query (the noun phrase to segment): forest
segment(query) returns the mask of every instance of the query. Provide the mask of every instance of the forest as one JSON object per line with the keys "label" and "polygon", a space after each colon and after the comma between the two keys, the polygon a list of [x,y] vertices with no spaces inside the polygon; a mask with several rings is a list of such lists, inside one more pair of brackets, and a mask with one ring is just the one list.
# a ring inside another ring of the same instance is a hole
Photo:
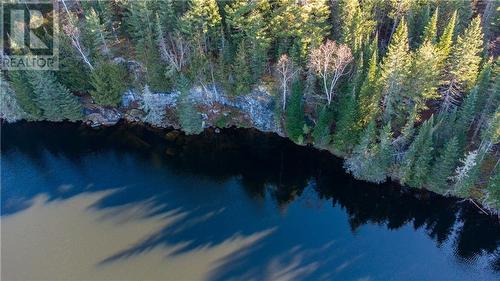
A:
{"label": "forest", "polygon": [[[59,22],[59,71],[2,71],[2,112],[15,110],[20,118],[28,120],[77,121],[84,117],[81,98],[89,95],[95,104],[105,107],[118,107],[126,89],[159,93],[180,91],[182,101],[178,106],[179,119],[186,132],[200,132],[191,128],[200,114],[186,97],[193,86],[199,86],[208,91],[221,91],[233,97],[248,95],[258,85],[265,84],[275,99],[276,120],[290,139],[299,144],[311,144],[345,158],[344,169],[358,179],[378,183],[391,179],[413,188],[424,188],[443,195],[467,198],[484,212],[498,212],[500,208],[500,88],[498,52],[500,8],[499,1],[427,0],[170,0],[98,0],[94,1],[60,0],[56,11]],[[38,36],[44,36],[44,30],[38,30]]]}

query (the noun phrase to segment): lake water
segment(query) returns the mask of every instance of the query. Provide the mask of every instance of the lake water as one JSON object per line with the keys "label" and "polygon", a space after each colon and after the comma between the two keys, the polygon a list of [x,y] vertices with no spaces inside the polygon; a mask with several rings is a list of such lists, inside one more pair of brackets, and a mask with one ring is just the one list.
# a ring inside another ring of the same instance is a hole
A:
{"label": "lake water", "polygon": [[484,215],[468,203],[427,193],[405,190],[394,184],[375,185],[354,180],[342,170],[342,161],[324,152],[298,146],[276,136],[243,129],[227,129],[218,134],[208,131],[199,136],[186,137],[172,132],[127,125],[95,130],[75,124],[20,123],[2,126],[1,163],[1,252],[2,280],[272,280],[500,280],[500,225],[497,218]]}

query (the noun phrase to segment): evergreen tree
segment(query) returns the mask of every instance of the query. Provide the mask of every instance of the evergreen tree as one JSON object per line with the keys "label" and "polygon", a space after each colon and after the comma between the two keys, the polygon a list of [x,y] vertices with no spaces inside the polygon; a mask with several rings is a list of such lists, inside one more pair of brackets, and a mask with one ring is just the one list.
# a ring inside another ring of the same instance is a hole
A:
{"label": "evergreen tree", "polygon": [[496,168],[493,173],[488,182],[486,189],[486,196],[485,200],[488,205],[492,208],[496,209],[500,209],[500,165],[497,165]]}
{"label": "evergreen tree", "polygon": [[355,55],[361,50],[362,45],[369,37],[373,31],[376,23],[370,19],[370,14],[363,11],[358,0],[342,0],[338,5],[340,9],[339,17],[340,17],[342,39],[343,43],[347,44]]}
{"label": "evergreen tree", "polygon": [[[267,60],[267,54],[271,40],[267,29],[268,17],[266,17],[270,12],[270,6],[267,0],[261,1],[255,1],[237,0],[225,5],[225,20],[231,32],[231,41],[233,45],[238,47],[238,54],[243,46],[247,47],[248,60],[251,71],[251,83],[257,81],[261,76],[265,68]],[[236,59],[239,57],[237,53]]]}
{"label": "evergreen tree", "polygon": [[180,92],[180,99],[178,109],[178,115],[180,124],[183,131],[188,135],[197,134],[201,133],[203,129],[201,117],[193,103],[189,99],[189,88],[190,82],[185,76],[181,76],[178,80],[176,84],[177,88]]}
{"label": "evergreen tree", "polygon": [[376,168],[380,171],[377,178],[378,178],[377,182],[381,182],[385,181],[386,175],[393,164],[393,158],[394,150],[392,146],[393,137],[390,122],[384,126],[380,135],[380,141],[377,147],[377,152],[376,156],[377,162]]}
{"label": "evergreen tree", "polygon": [[422,43],[429,42],[433,44],[436,43],[437,30],[438,12],[438,8],[436,8],[433,15],[429,21],[426,25],[424,29],[424,32],[422,38]]}
{"label": "evergreen tree", "polygon": [[439,57],[437,55],[436,57],[437,49],[429,40],[426,40],[415,53],[411,64],[410,71],[411,75],[408,79],[408,91],[411,98],[412,102],[418,106],[418,109],[426,109],[426,101],[434,99],[438,99],[440,96],[437,91],[440,80],[440,75],[442,70]]}
{"label": "evergreen tree", "polygon": [[19,120],[24,119],[28,117],[26,113],[22,109],[19,105],[16,98],[14,93],[10,87],[9,82],[5,78],[3,72],[0,72],[0,118],[10,123],[15,122]]}
{"label": "evergreen tree", "polygon": [[247,53],[247,50],[245,46],[245,41],[242,41],[238,49],[233,67],[233,71],[235,78],[235,91],[237,95],[245,94],[250,92],[252,83],[252,80]]}
{"label": "evergreen tree", "polygon": [[375,118],[379,111],[380,91],[378,85],[378,72],[377,57],[378,49],[375,41],[375,46],[373,49],[371,57],[369,63],[367,74],[364,80],[360,90],[359,101],[359,107],[360,113],[359,118],[361,126],[365,126],[371,120]]}
{"label": "evergreen tree", "polygon": [[407,184],[412,187],[422,187],[426,181],[430,171],[430,164],[432,160],[433,142],[433,120],[432,116],[429,120],[425,121],[420,128],[418,134],[410,146],[405,156],[401,169],[402,174],[401,181],[403,184]]}
{"label": "evergreen tree", "polygon": [[412,1],[410,9],[407,16],[410,47],[414,48],[418,46],[424,42],[423,34],[425,33],[425,28],[429,25],[432,16],[431,11],[432,3],[428,0],[423,0],[419,1]]}
{"label": "evergreen tree", "polygon": [[91,83],[94,89],[91,92],[91,94],[97,104],[108,106],[116,106],[121,100],[121,98],[127,87],[127,73],[125,68],[123,65],[110,62],[102,62],[91,72]]}
{"label": "evergreen tree", "polygon": [[93,60],[97,60],[102,59],[103,56],[108,57],[111,51],[108,40],[111,36],[104,23],[101,23],[101,19],[99,15],[94,8],[92,4],[95,4],[95,2],[83,2],[88,6],[85,12],[85,19],[82,30],[83,30],[84,44],[89,48],[91,56]]}
{"label": "evergreen tree", "polygon": [[353,94],[345,94],[341,99],[339,103],[338,122],[337,120],[335,133],[333,137],[333,146],[341,152],[346,152],[353,148],[353,146],[358,138],[359,128],[357,123],[358,117],[358,106],[356,97],[353,92]]}
{"label": "evergreen tree", "polygon": [[445,1],[437,1],[438,6],[440,10],[441,17],[440,21],[442,26],[447,23],[455,11],[457,13],[456,22],[456,32],[461,33],[467,26],[471,18],[473,13],[472,8],[472,1],[454,0],[449,0]]}
{"label": "evergreen tree", "polygon": [[451,48],[453,43],[453,39],[456,22],[457,13],[456,11],[452,14],[451,18],[447,21],[448,23],[445,28],[439,39],[437,46],[440,51],[441,59],[442,61],[446,60],[451,51]]}
{"label": "evergreen tree", "polygon": [[480,54],[483,46],[483,37],[480,24],[480,16],[474,18],[469,26],[462,35],[459,36],[456,43],[453,48],[447,63],[447,74],[445,78],[445,83],[443,93],[443,109],[447,110],[455,104],[462,93],[469,91],[474,84],[477,77],[481,58]]}
{"label": "evergreen tree", "polygon": [[75,121],[82,119],[82,109],[78,99],[69,92],[69,90],[57,81],[55,76],[52,72],[44,71],[39,71],[37,72],[33,72],[30,78],[30,82],[35,94],[37,103],[43,111],[43,118],[49,121],[60,121],[64,120]]}
{"label": "evergreen tree", "polygon": [[359,144],[355,146],[351,155],[345,159],[344,164],[344,168],[356,178],[356,179],[367,180],[366,176],[369,174],[368,171],[373,163],[373,157],[372,153],[373,149],[373,143],[376,135],[375,128],[375,124],[372,120],[367,126],[362,134]]}
{"label": "evergreen tree", "polygon": [[316,125],[313,131],[313,136],[314,144],[319,147],[324,147],[328,145],[331,139],[330,132],[330,126],[333,121],[333,112],[325,105],[320,111]]}
{"label": "evergreen tree", "polygon": [[[479,132],[483,129],[486,124],[487,118],[492,115],[495,111],[496,107],[500,102],[500,77],[497,73],[493,73],[494,71],[491,62],[486,62],[478,78],[477,87],[476,85],[478,94],[476,105],[477,110],[476,117],[477,122],[475,126],[473,135],[473,139],[477,138]],[[500,64],[499,66],[498,62],[495,66],[495,72],[498,72]],[[492,74],[495,76],[493,83],[492,80]]]}
{"label": "evergreen tree", "polygon": [[180,20],[180,28],[184,34],[190,37],[195,45],[199,45],[203,48],[205,52],[210,52],[213,54],[218,54],[218,48],[221,47],[223,33],[222,26],[221,17],[218,6],[215,0],[192,0],[189,8]]}
{"label": "evergreen tree", "polygon": [[57,80],[70,90],[70,91],[75,92],[82,93],[90,91],[92,87],[90,83],[90,69],[84,65],[75,50],[71,45],[67,36],[60,36],[59,41],[59,70],[54,74],[57,76]]}
{"label": "evergreen tree", "polygon": [[476,110],[477,92],[478,88],[476,86],[472,91],[465,99],[458,111],[457,116],[455,123],[453,127],[454,129],[454,133],[457,137],[459,147],[464,147],[466,143],[468,133],[470,126],[474,119],[474,114]]}
{"label": "evergreen tree", "polygon": [[31,78],[28,72],[22,71],[11,71],[7,73],[10,80],[10,84],[14,92],[16,100],[23,111],[27,113],[27,120],[38,120],[42,118],[43,113],[36,99],[36,95],[32,86],[29,82]]}
{"label": "evergreen tree", "polygon": [[302,85],[299,81],[295,81],[292,86],[292,93],[287,109],[286,129],[288,136],[294,141],[299,143],[303,143],[303,128],[305,123],[304,120],[304,112],[303,108],[302,95],[303,89]]}
{"label": "evergreen tree", "polygon": [[411,61],[409,50],[407,26],[404,18],[399,25],[392,39],[388,48],[387,54],[382,63],[381,74],[382,91],[384,111],[384,119],[386,122],[391,120],[395,117],[402,116],[401,112],[405,109],[405,104],[408,104],[406,92],[406,82],[410,73],[409,72]]}
{"label": "evergreen tree", "polygon": [[431,171],[432,171],[427,184],[432,190],[437,192],[444,193],[449,186],[449,180],[453,173],[457,164],[457,160],[459,155],[458,142],[457,138],[454,137],[449,140],[441,150],[440,154],[436,161],[433,165]]}
{"label": "evergreen tree", "polygon": [[156,35],[159,31],[157,28],[157,17],[153,12],[155,1],[138,0],[129,2],[129,12],[126,18],[127,20],[129,33],[133,39],[136,55],[144,64],[146,72],[146,83],[155,91],[163,91],[168,89],[170,85],[169,81],[165,75],[166,71],[161,62],[157,43],[158,39]]}

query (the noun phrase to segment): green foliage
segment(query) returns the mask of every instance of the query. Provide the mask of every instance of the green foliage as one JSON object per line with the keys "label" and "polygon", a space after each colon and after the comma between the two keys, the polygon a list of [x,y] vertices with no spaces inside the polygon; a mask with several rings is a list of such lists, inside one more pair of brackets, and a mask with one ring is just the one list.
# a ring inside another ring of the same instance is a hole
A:
{"label": "green foliage", "polygon": [[269,38],[274,41],[275,48],[274,59],[278,59],[280,55],[286,53],[290,55],[295,64],[304,66],[310,49],[318,46],[322,43],[329,33],[330,26],[328,22],[330,11],[327,2],[323,0],[318,0],[308,1],[300,3],[294,0],[279,0],[273,2],[269,25]]}
{"label": "green foliage", "polygon": [[471,22],[468,28],[464,32],[463,34],[459,35],[456,44],[454,45],[447,64],[449,76],[447,78],[447,84],[454,83],[460,91],[467,91],[471,89],[475,82],[478,74],[479,66],[481,59],[481,54],[483,46],[483,36],[480,23],[482,21],[478,15]]}
{"label": "green foliage", "polygon": [[[381,182],[380,178],[375,175],[374,177],[373,168],[377,165],[374,165],[375,161],[374,152],[374,144],[376,136],[376,131],[375,124],[372,120],[367,126],[362,134],[359,144],[355,146],[351,155],[347,157],[344,163],[344,168],[350,173],[357,179],[370,181],[377,182]],[[385,180],[385,174],[384,177]]]}
{"label": "green foliage", "polygon": [[82,119],[82,108],[76,97],[71,94],[69,90],[56,80],[55,76],[52,72],[44,71],[36,71],[29,74],[31,86],[36,97],[36,101],[43,113],[43,118],[49,121],[60,121],[64,120],[75,121]]}
{"label": "green foliage", "polygon": [[367,124],[377,116],[379,111],[380,94],[380,90],[378,86],[378,76],[379,74],[377,64],[377,57],[378,49],[375,41],[375,47],[372,52],[367,73],[360,90],[359,101],[359,108],[360,112],[359,119],[361,125],[364,126]]}
{"label": "green foliage", "polygon": [[70,91],[75,92],[82,93],[90,91],[92,87],[90,83],[90,69],[83,64],[78,53],[71,45],[67,36],[60,36],[59,53],[60,51],[59,60],[59,70],[55,72],[58,81],[68,88]]}
{"label": "green foliage", "polygon": [[270,4],[266,1],[255,1],[237,0],[225,5],[225,19],[227,24],[231,31],[231,42],[233,46],[237,46],[238,50],[235,58],[237,63],[242,53],[242,48],[245,48],[247,62],[250,69],[251,78],[250,82],[252,83],[259,79],[264,70],[267,59],[267,54],[271,40],[267,28],[267,19],[266,15],[270,12]]}
{"label": "green foliage", "polygon": [[464,147],[469,129],[471,123],[474,119],[476,109],[477,93],[478,88],[474,88],[470,94],[466,97],[458,111],[456,121],[454,125],[454,134],[457,136],[458,140],[459,147]]}
{"label": "green foliage", "polygon": [[238,49],[233,67],[233,70],[235,78],[235,90],[237,95],[245,94],[249,93],[251,89],[252,80],[247,53],[247,50],[245,46],[245,41],[242,41]]}
{"label": "green foliage", "polygon": [[328,145],[331,139],[330,130],[331,123],[333,122],[333,111],[329,107],[325,106],[321,109],[319,114],[317,122],[313,130],[312,137],[313,135],[314,144],[319,147],[324,147]]}
{"label": "green foliage", "polygon": [[123,94],[127,87],[127,69],[121,64],[117,64],[108,61],[102,62],[91,72],[91,83],[94,89],[90,92],[96,103],[105,106],[116,106],[120,102],[122,94]]}
{"label": "green foliage", "polygon": [[377,161],[373,168],[376,172],[377,178],[376,182],[385,181],[386,175],[393,164],[394,154],[394,150],[392,146],[393,137],[390,122],[383,127],[383,128],[379,138],[379,142],[376,148],[376,153],[375,157]]}
{"label": "green foliage", "polygon": [[433,165],[431,171],[431,175],[429,178],[427,185],[434,191],[444,193],[449,187],[449,180],[453,173],[454,172],[459,154],[458,141],[456,137],[450,139],[440,151],[439,156],[436,161]]}
{"label": "green foliage", "polygon": [[190,82],[186,77],[182,76],[178,79],[177,84],[177,88],[180,92],[180,98],[178,108],[178,116],[181,127],[184,132],[189,135],[202,133],[203,129],[201,117],[194,104],[189,99],[189,88]]}
{"label": "green foliage", "polygon": [[352,173],[355,178],[372,182],[379,183],[384,182],[393,163],[392,133],[390,124],[385,125],[380,134],[378,143],[376,140],[375,124],[372,120],[364,131],[359,144],[354,149],[352,154],[345,161],[344,165],[349,172]]}
{"label": "green foliage", "polygon": [[341,26],[342,41],[350,47],[354,54],[356,54],[361,50],[363,42],[366,42],[376,26],[376,22],[371,19],[371,14],[361,6],[358,0],[341,0],[338,5],[340,10],[339,14]]}
{"label": "green foliage", "polygon": [[37,102],[36,95],[34,91],[33,86],[29,82],[31,78],[30,74],[24,71],[9,71],[8,75],[10,82],[10,84],[15,94],[17,102],[23,111],[27,113],[27,120],[37,120],[41,119],[43,114],[42,110]]}
{"label": "green foliage", "polygon": [[341,99],[339,103],[338,110],[338,120],[336,124],[336,128],[335,133],[333,137],[333,146],[338,150],[342,152],[347,152],[351,149],[358,139],[359,127],[357,123],[358,117],[358,106],[356,96],[352,94],[345,94]]}
{"label": "green foliage", "polygon": [[453,39],[456,22],[457,14],[456,10],[447,22],[448,22],[443,32],[439,38],[439,42],[438,42],[437,46],[441,53],[441,59],[444,60],[447,58],[451,51],[451,48],[453,43]]}
{"label": "green foliage", "polygon": [[408,89],[409,95],[413,103],[417,105],[419,109],[426,109],[426,101],[434,99],[438,99],[440,96],[437,91],[440,81],[440,77],[442,69],[440,59],[436,54],[438,51],[436,47],[432,44],[430,40],[426,40],[416,52],[414,55],[410,69],[411,76],[408,79]]}
{"label": "green foliage", "polygon": [[488,184],[486,188],[487,194],[486,199],[486,203],[497,210],[500,209],[500,165],[497,165],[497,167],[494,171],[488,182]]}
{"label": "green foliage", "polygon": [[409,52],[408,35],[407,26],[404,18],[399,25],[390,42],[386,56],[383,60],[381,70],[381,74],[382,92],[384,108],[384,119],[386,122],[391,121],[394,117],[397,118],[403,116],[402,111],[407,110],[404,104],[409,104],[406,89],[407,85],[406,83],[410,73],[409,71],[411,62],[411,57]]}
{"label": "green foliage", "polygon": [[27,114],[20,107],[14,93],[10,87],[9,82],[5,79],[4,72],[0,72],[0,118],[5,121],[10,122],[14,122],[26,118]]}
{"label": "green foliage", "polygon": [[192,41],[202,45],[206,50],[215,54],[217,53],[220,46],[223,34],[221,18],[218,6],[215,0],[192,0],[189,9],[184,13],[180,19],[179,25],[180,30],[186,35],[190,37]]}
{"label": "green foliage", "polygon": [[155,1],[138,0],[136,1],[130,1],[128,9],[129,12],[126,17],[127,29],[134,43],[136,55],[144,64],[146,72],[146,82],[153,91],[165,91],[169,89],[171,85],[167,79],[165,66],[162,64],[157,43],[157,34],[158,30],[156,25],[158,17],[155,13],[156,5]]}
{"label": "green foliage", "polygon": [[303,128],[305,123],[304,118],[304,114],[302,96],[303,89],[302,85],[299,81],[295,81],[292,86],[292,92],[286,111],[287,116],[286,121],[286,128],[288,136],[295,142],[299,142],[303,136]]}
{"label": "green foliage", "polygon": [[417,136],[406,153],[401,170],[401,181],[403,184],[407,184],[412,187],[422,187],[426,181],[430,171],[430,164],[432,160],[433,142],[433,118],[425,121],[420,128]]}
{"label": "green foliage", "polygon": [[424,32],[422,38],[422,43],[429,42],[433,44],[434,44],[436,40],[437,32],[438,9],[439,8],[436,8],[433,15],[429,21],[426,25],[424,29]]}

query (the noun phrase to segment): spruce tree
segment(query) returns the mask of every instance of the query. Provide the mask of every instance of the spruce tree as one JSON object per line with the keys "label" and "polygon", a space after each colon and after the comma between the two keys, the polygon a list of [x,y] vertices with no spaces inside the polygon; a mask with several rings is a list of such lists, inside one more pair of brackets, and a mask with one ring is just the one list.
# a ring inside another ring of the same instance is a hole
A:
{"label": "spruce tree", "polygon": [[127,73],[125,68],[123,65],[110,62],[102,62],[91,72],[91,83],[94,89],[91,92],[91,94],[97,104],[108,106],[116,106],[121,101],[121,97],[127,88]]}
{"label": "spruce tree", "polygon": [[217,54],[219,48],[221,47],[223,33],[222,26],[221,17],[218,6],[215,0],[196,0],[191,1],[189,9],[181,17],[179,25],[183,33],[190,37],[194,45],[201,45],[207,52],[211,52],[213,54]]}
{"label": "spruce tree", "polygon": [[5,78],[4,73],[0,71],[0,118],[10,123],[15,122],[22,119],[26,119],[27,115],[19,105],[14,93],[10,87],[9,82]]}
{"label": "spruce tree", "polygon": [[178,109],[178,116],[181,127],[184,132],[189,135],[197,134],[201,133],[203,129],[201,116],[198,112],[195,106],[189,98],[189,89],[190,81],[184,76],[182,74],[176,82],[176,87],[180,93],[180,97]]}
{"label": "spruce tree", "polygon": [[302,98],[302,94],[303,90],[302,85],[300,81],[295,81],[292,86],[292,92],[289,103],[287,109],[286,128],[288,136],[294,141],[299,143],[303,143],[303,128],[305,123],[304,120],[304,114]]}
{"label": "spruce tree", "polygon": [[90,69],[83,64],[76,50],[71,46],[70,39],[66,36],[59,36],[59,70],[55,72],[58,81],[73,92],[82,93],[90,91],[92,87],[90,83]]}
{"label": "spruce tree", "polygon": [[500,209],[500,165],[497,165],[493,172],[493,174],[490,178],[487,185],[486,190],[486,196],[485,200],[486,202],[491,208]]}
{"label": "spruce tree", "polygon": [[146,72],[146,82],[153,91],[164,91],[169,89],[170,84],[165,74],[166,72],[165,68],[161,61],[158,46],[158,39],[157,33],[161,31],[157,28],[158,24],[158,18],[154,12],[155,6],[155,1],[138,0],[128,2],[129,10],[126,19],[129,34],[133,39],[136,55],[144,64]]}
{"label": "spruce tree", "polygon": [[430,176],[427,184],[432,190],[440,193],[444,193],[449,187],[449,180],[453,173],[454,172],[459,154],[458,141],[456,137],[454,137],[449,140],[441,150],[440,154],[436,161],[433,165],[431,171],[431,176]]}
{"label": "spruce tree", "polygon": [[344,163],[344,168],[350,173],[357,179],[361,179],[366,180],[365,176],[368,175],[368,171],[373,163],[372,161],[373,159],[372,153],[373,149],[373,144],[376,134],[375,122],[371,121],[368,125],[364,130],[361,137],[360,142],[354,148],[350,156],[346,157]]}
{"label": "spruce tree", "polygon": [[460,148],[465,146],[470,126],[473,121],[475,116],[477,96],[478,94],[478,89],[476,86],[469,95],[465,99],[459,109],[457,115],[455,123],[453,127],[454,129],[454,134],[456,135],[458,140],[458,144]]}
{"label": "spruce tree", "polygon": [[68,89],[58,82],[52,72],[44,71],[37,71],[39,72],[34,72],[30,80],[33,89],[36,96],[36,100],[43,112],[43,118],[49,121],[64,121],[62,120],[76,121],[81,119],[83,115],[81,106],[77,98],[70,93]]}
{"label": "spruce tree", "polygon": [[457,12],[455,11],[452,15],[439,39],[437,46],[440,51],[441,59],[443,62],[449,56],[453,42],[453,39],[456,22]]}
{"label": "spruce tree", "polygon": [[406,153],[401,169],[401,182],[410,186],[421,188],[425,183],[430,171],[430,164],[432,159],[433,143],[433,116],[430,119],[425,121],[420,127],[419,132]]}
{"label": "spruce tree", "polygon": [[90,6],[84,11],[85,16],[85,20],[83,25],[84,45],[89,47],[91,58],[92,56],[93,60],[97,60],[110,56],[110,51],[111,53],[109,42],[108,42],[111,35],[104,24],[102,23],[99,15],[94,8],[90,3],[92,2],[86,2],[87,6]]}
{"label": "spruce tree", "polygon": [[447,75],[445,76],[443,90],[443,102],[442,107],[445,111],[454,106],[461,95],[471,89],[475,82],[478,74],[479,66],[481,59],[481,55],[483,44],[483,37],[480,24],[480,17],[478,16],[472,20],[468,28],[458,38],[447,61]]}
{"label": "spruce tree", "polygon": [[[477,86],[478,90],[478,95],[476,105],[477,111],[476,122],[472,138],[475,139],[477,138],[479,132],[483,129],[486,124],[486,121],[489,116],[494,113],[496,107],[500,102],[500,76],[496,73],[492,72],[498,72],[500,65],[497,63],[494,70],[491,62],[486,62],[478,78]],[[492,75],[494,75],[494,81],[491,81]]]}
{"label": "spruce tree", "polygon": [[422,43],[429,42],[433,44],[436,43],[437,30],[438,12],[438,8],[436,8],[431,18],[424,28],[424,32],[422,36]]}
{"label": "spruce tree", "polygon": [[368,70],[360,90],[359,99],[359,108],[360,112],[359,119],[361,125],[365,126],[379,113],[380,91],[378,85],[378,72],[377,57],[378,49],[375,41],[375,43],[369,62]]}
{"label": "spruce tree", "polygon": [[370,19],[370,14],[364,13],[362,8],[358,0],[341,0],[338,6],[340,10],[340,18],[342,41],[350,47],[353,53],[357,56],[362,47],[362,44],[367,40],[374,29],[375,25],[374,21]]}
{"label": "spruce tree", "polygon": [[393,137],[392,134],[391,124],[389,123],[384,126],[382,130],[379,138],[379,142],[377,146],[377,152],[376,156],[377,162],[377,169],[380,171],[378,175],[378,181],[376,182],[381,182],[385,181],[386,175],[393,164],[393,158],[394,150],[392,146]]}
{"label": "spruce tree", "polygon": [[415,53],[412,62],[410,69],[411,74],[408,80],[408,91],[414,104],[418,105],[418,109],[425,109],[427,100],[438,99],[440,96],[437,91],[440,81],[440,75],[442,70],[439,57],[436,56],[437,50],[435,46],[428,40],[426,40]]}
{"label": "spruce tree", "polygon": [[384,119],[386,122],[391,120],[395,117],[402,116],[401,112],[405,109],[405,104],[408,104],[406,93],[406,84],[409,74],[411,59],[409,50],[407,24],[404,19],[402,19],[390,42],[387,53],[382,62],[381,75],[382,93],[384,109]]}
{"label": "spruce tree", "polygon": [[324,106],[320,111],[317,122],[314,128],[313,132],[313,136],[314,144],[319,147],[324,147],[328,145],[331,139],[330,132],[330,126],[333,120],[333,114],[332,110],[328,107]]}
{"label": "spruce tree", "polygon": [[247,94],[251,89],[252,80],[247,53],[247,50],[245,46],[245,41],[242,41],[238,49],[233,67],[233,71],[235,83],[235,91],[237,95]]}
{"label": "spruce tree", "polygon": [[41,108],[36,99],[36,95],[32,86],[29,81],[32,79],[30,74],[25,71],[9,71],[8,75],[10,82],[12,88],[17,101],[22,110],[27,113],[27,120],[38,120],[42,118],[43,113]]}
{"label": "spruce tree", "polygon": [[333,145],[338,151],[343,152],[347,152],[352,149],[354,144],[358,138],[359,131],[359,127],[357,123],[358,117],[358,105],[356,97],[354,94],[346,93],[340,100],[339,104],[338,119],[334,136],[333,137]]}

